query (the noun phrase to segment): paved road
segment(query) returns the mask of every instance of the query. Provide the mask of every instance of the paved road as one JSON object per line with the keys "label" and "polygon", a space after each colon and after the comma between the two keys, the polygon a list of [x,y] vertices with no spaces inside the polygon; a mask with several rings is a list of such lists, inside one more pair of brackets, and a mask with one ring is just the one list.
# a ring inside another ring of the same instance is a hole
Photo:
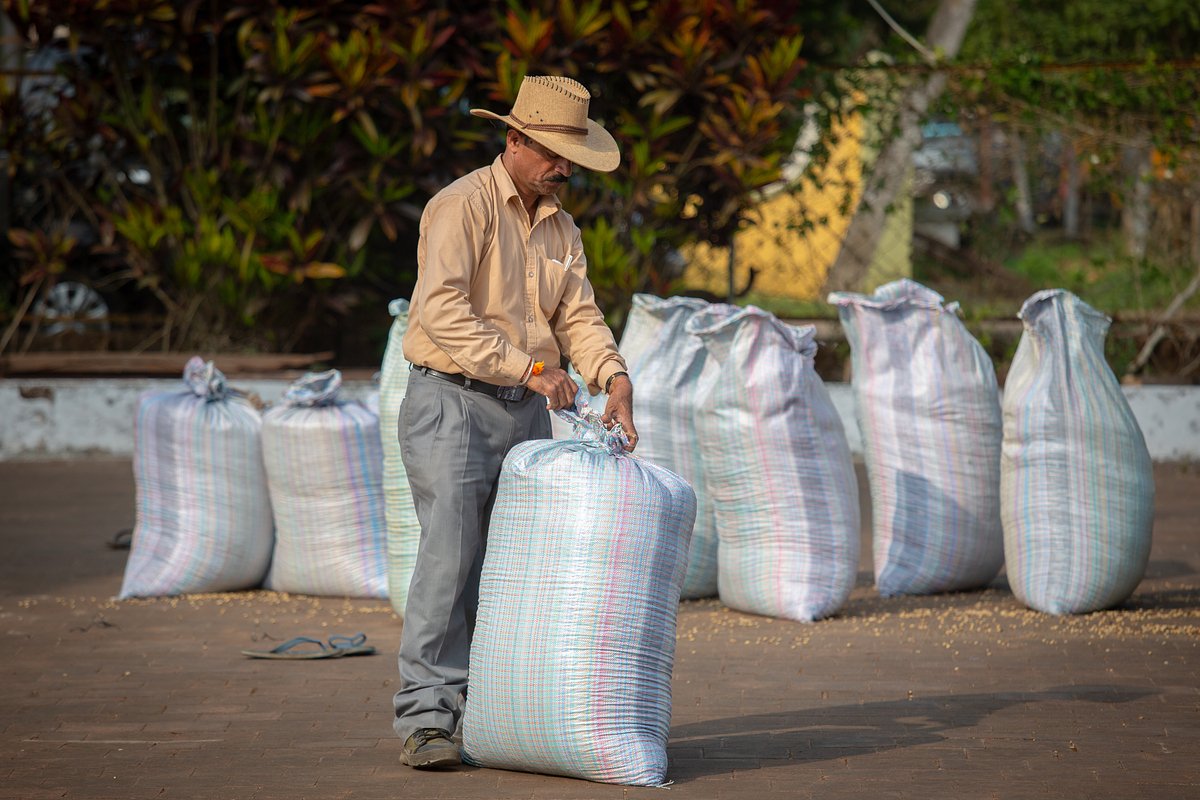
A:
{"label": "paved road", "polygon": [[[400,766],[389,723],[400,624],[385,602],[292,596],[259,591],[116,603],[126,553],[105,547],[113,532],[133,522],[133,484],[128,460],[86,459],[71,462],[0,462],[0,605],[5,645],[0,651],[0,798],[153,798],[291,800],[345,798],[879,798],[1150,798],[1200,798],[1200,468],[1160,465],[1154,549],[1147,577],[1125,608],[1081,617],[1055,618],[1025,610],[999,580],[988,590],[931,597],[883,599],[870,587],[869,548],[865,548],[859,587],[840,616],[810,626],[733,612],[710,600],[681,605],[670,757],[671,793],[474,767],[430,775]],[[242,658],[239,650],[305,633],[322,636],[363,631],[382,654],[329,661],[273,662]]]}

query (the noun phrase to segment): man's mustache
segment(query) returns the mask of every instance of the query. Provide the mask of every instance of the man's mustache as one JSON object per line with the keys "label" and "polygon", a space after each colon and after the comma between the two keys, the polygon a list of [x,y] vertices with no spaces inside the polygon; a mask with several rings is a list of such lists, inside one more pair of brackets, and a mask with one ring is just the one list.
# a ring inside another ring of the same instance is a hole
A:
{"label": "man's mustache", "polygon": [[556,174],[547,179],[552,182],[563,183],[568,182],[568,177],[560,174]]}

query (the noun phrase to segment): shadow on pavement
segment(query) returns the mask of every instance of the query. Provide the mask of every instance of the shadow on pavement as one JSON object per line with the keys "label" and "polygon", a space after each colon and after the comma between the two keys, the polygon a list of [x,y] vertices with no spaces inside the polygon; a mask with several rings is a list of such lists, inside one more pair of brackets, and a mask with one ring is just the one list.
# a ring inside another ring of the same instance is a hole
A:
{"label": "shadow on pavement", "polygon": [[948,695],[733,717],[672,727],[668,748],[671,776],[678,784],[711,775],[727,773],[736,768],[782,766],[845,758],[941,742],[949,730],[976,726],[988,715],[1013,707],[1052,701],[1062,702],[1127,703],[1158,693],[1154,690],[1107,685],[1057,687],[1043,691]]}

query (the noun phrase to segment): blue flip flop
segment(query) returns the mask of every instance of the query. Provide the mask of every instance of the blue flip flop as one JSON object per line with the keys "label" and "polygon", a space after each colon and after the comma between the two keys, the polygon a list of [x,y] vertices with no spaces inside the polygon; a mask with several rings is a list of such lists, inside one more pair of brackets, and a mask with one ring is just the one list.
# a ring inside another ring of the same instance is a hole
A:
{"label": "blue flip flop", "polygon": [[285,660],[306,660],[336,658],[352,655],[368,655],[377,652],[373,646],[364,645],[367,635],[360,633],[352,637],[337,635],[330,637],[328,644],[319,640],[308,637],[299,636],[285,642],[269,650],[241,650],[242,654],[254,658]]}
{"label": "blue flip flop", "polygon": [[328,641],[329,645],[334,649],[340,651],[340,655],[367,655],[376,653],[375,647],[363,644],[367,638],[365,633],[359,633],[352,637],[336,635],[330,637]]}

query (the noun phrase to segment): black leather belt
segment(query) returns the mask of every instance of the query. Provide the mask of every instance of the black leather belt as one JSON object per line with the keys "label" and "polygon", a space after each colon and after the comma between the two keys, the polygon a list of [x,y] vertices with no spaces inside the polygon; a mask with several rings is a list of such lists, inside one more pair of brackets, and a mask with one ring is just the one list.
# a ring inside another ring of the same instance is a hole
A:
{"label": "black leather belt", "polygon": [[528,394],[527,388],[523,386],[500,386],[468,378],[461,374],[445,373],[428,367],[412,365],[411,369],[429,376],[450,382],[469,390],[477,392],[509,402],[518,402],[524,400]]}

